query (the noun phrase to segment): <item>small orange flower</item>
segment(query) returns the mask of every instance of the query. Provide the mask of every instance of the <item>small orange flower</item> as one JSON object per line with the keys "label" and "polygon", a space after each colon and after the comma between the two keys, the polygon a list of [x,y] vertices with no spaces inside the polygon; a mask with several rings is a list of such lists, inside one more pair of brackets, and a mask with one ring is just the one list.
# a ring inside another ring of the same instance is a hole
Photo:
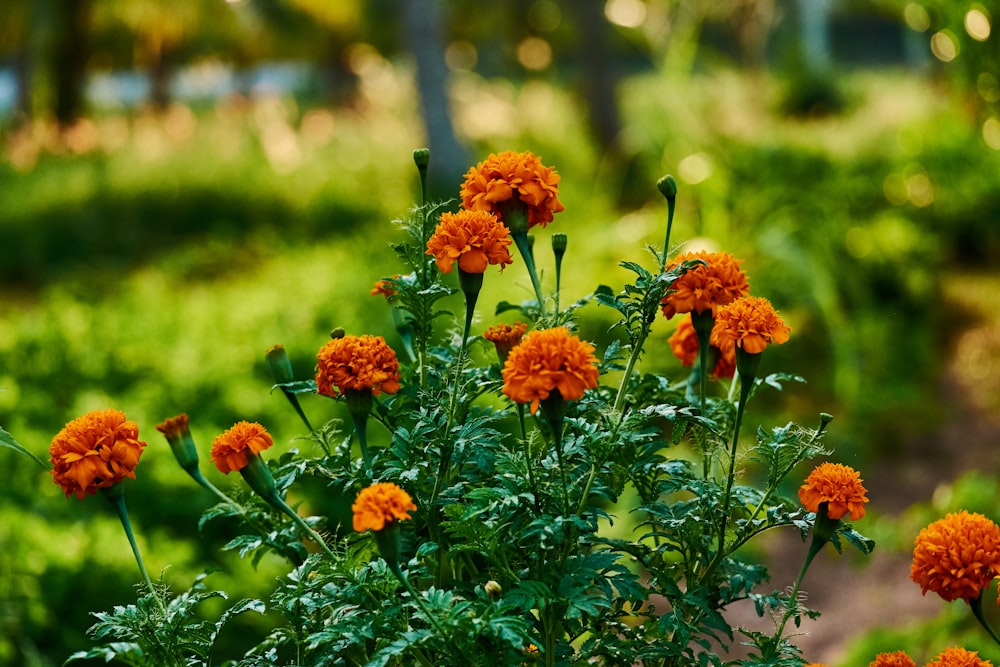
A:
{"label": "small orange flower", "polygon": [[248,464],[247,450],[255,456],[273,445],[273,440],[262,425],[245,421],[241,421],[215,439],[211,449],[211,457],[219,471],[225,474],[244,469]]}
{"label": "small orange flower", "polygon": [[175,417],[164,420],[164,422],[156,426],[156,429],[163,434],[168,440],[180,438],[189,432],[189,419],[187,415],[183,413]]}
{"label": "small orange flower", "polygon": [[[373,288],[370,292],[370,295],[375,296],[381,295],[390,301],[394,298],[397,293],[396,289],[393,286],[392,282],[384,279],[381,279],[376,281]],[[398,274],[392,277],[395,279],[400,277]]]}
{"label": "small orange flower", "polygon": [[463,207],[470,210],[491,212],[503,219],[498,205],[511,200],[520,201],[527,209],[529,228],[539,224],[543,227],[553,220],[553,214],[565,210],[558,198],[558,184],[561,179],[554,169],[544,166],[539,158],[530,152],[508,151],[489,155],[487,159],[468,171],[461,192]]}
{"label": "small orange flower", "polygon": [[750,354],[760,354],[770,343],[781,344],[787,341],[791,330],[784,322],[767,299],[759,297],[746,296],[716,310],[716,319],[710,338],[712,344],[722,349],[731,344]]}
{"label": "small orange flower", "polygon": [[959,647],[951,647],[946,649],[933,661],[927,664],[926,667],[992,667],[992,663],[979,657],[977,652],[973,652]]}
{"label": "small orange flower", "polygon": [[348,390],[369,390],[376,396],[383,392],[392,394],[398,391],[400,378],[398,358],[382,337],[369,335],[355,336],[348,335],[328,341],[317,355],[316,381],[319,393],[333,397],[337,396],[335,389],[342,393]]}
{"label": "small orange flower", "polygon": [[454,214],[447,212],[443,213],[433,235],[428,239],[426,254],[434,256],[439,270],[443,273],[451,272],[455,261],[458,261],[459,268],[467,273],[484,273],[489,264],[499,264],[501,269],[512,262],[508,248],[511,244],[510,231],[494,214],[487,211],[473,211],[463,209]]}
{"label": "small orange flower", "polygon": [[367,487],[360,492],[352,506],[353,518],[353,527],[355,531],[362,532],[370,528],[375,531],[381,531],[388,525],[396,521],[407,520],[411,518],[409,513],[417,509],[408,493],[394,483],[376,483]]}
{"label": "small orange flower", "polygon": [[922,592],[933,591],[949,602],[958,599],[963,599],[967,602],[978,599],[994,578],[1000,575],[1000,527],[984,515],[964,511],[951,513],[922,529],[916,537],[910,578],[921,586]]}
{"label": "small orange flower", "polygon": [[666,267],[667,271],[688,261],[701,259],[706,264],[697,266],[686,272],[672,284],[672,291],[660,302],[663,313],[668,319],[679,313],[694,312],[701,313],[707,310],[715,312],[717,308],[748,294],[750,288],[745,273],[738,267],[744,260],[737,260],[731,254],[723,252],[698,251],[683,253],[669,262]]}
{"label": "small orange flower", "polygon": [[493,343],[496,349],[501,362],[504,363],[511,350],[521,342],[527,329],[527,325],[518,321],[513,324],[498,324],[488,328],[483,333],[483,338]]}
{"label": "small orange flower", "polygon": [[865,515],[865,505],[869,500],[866,495],[867,491],[862,484],[859,473],[849,466],[827,462],[819,465],[811,472],[798,492],[800,501],[807,510],[818,513],[822,504],[826,503],[826,514],[829,519],[836,521],[849,513],[852,520],[857,521]]}
{"label": "small orange flower", "polygon": [[53,466],[51,473],[55,482],[60,485],[67,497],[74,493],[79,500],[99,489],[109,488],[126,478],[135,478],[134,472],[146,443],[138,439],[138,428],[135,422],[127,421],[123,412],[115,409],[106,409],[89,412],[69,422],[53,439],[50,446],[50,455]]}
{"label": "small orange flower", "polygon": [[[673,353],[685,367],[692,367],[699,356],[699,342],[690,315],[680,320],[677,328],[668,340]],[[711,350],[717,359],[710,376],[717,378],[732,378],[735,374],[736,369],[735,346],[729,346],[725,351],[711,345]]]}
{"label": "small orange flower", "polygon": [[511,351],[503,368],[503,393],[517,403],[531,403],[531,411],[535,413],[541,400],[548,398],[550,393],[557,390],[564,400],[576,400],[582,397],[586,389],[595,388],[598,383],[597,359],[594,355],[594,346],[579,339],[562,326],[530,333]]}
{"label": "small orange flower", "polygon": [[914,661],[903,651],[881,653],[877,654],[875,660],[870,663],[868,667],[915,667]]}

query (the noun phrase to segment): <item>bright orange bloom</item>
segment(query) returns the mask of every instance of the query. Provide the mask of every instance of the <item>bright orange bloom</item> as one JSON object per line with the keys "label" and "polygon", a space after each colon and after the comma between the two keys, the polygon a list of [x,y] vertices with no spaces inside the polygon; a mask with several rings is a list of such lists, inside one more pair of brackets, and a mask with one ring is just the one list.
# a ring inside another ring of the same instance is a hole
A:
{"label": "bright orange bloom", "polygon": [[[370,292],[371,296],[383,295],[386,299],[391,301],[397,292],[390,281],[382,279],[376,281],[373,288]],[[398,274],[393,278],[399,278]]]}
{"label": "bright orange bloom", "polygon": [[915,667],[914,661],[903,651],[881,653],[877,654],[875,660],[869,663],[869,667]]}
{"label": "bright orange bloom", "polygon": [[667,264],[666,271],[691,260],[702,260],[706,264],[697,266],[686,272],[672,284],[672,291],[660,302],[663,313],[668,319],[679,313],[713,311],[749,293],[750,286],[744,273],[739,267],[743,260],[737,260],[731,254],[724,252],[697,251],[680,254]]}
{"label": "bright orange bloom", "polygon": [[409,512],[417,509],[408,493],[394,483],[376,483],[367,487],[360,492],[352,506],[353,518],[353,527],[355,531],[362,532],[370,528],[375,531],[380,531],[393,522],[410,519]]}
{"label": "bright orange bloom", "polygon": [[849,513],[852,520],[857,521],[865,515],[865,504],[869,502],[859,473],[849,466],[827,462],[819,465],[811,472],[798,492],[800,501],[807,510],[819,513],[821,504],[826,503],[826,514],[829,519],[836,521]]}
{"label": "bright orange bloom", "polygon": [[539,158],[530,152],[509,151],[490,155],[487,159],[468,171],[461,189],[462,206],[468,210],[492,212],[503,219],[498,205],[511,200],[520,201],[527,209],[529,228],[538,225],[544,226],[553,220],[553,214],[563,211],[564,207],[558,199],[558,184],[561,179],[554,169],[544,166]]}
{"label": "bright orange bloom", "polygon": [[598,383],[597,359],[594,355],[594,346],[579,339],[562,326],[549,329],[531,332],[511,351],[503,368],[503,393],[517,403],[531,403],[531,411],[535,413],[541,400],[548,398],[550,393],[557,390],[564,400],[576,400],[582,397],[586,389],[595,388]]}
{"label": "bright orange bloom", "polygon": [[454,214],[447,212],[443,213],[433,235],[428,239],[426,254],[434,256],[439,270],[443,273],[451,272],[455,261],[458,261],[459,268],[467,273],[484,273],[489,264],[499,264],[501,269],[513,262],[507,247],[511,245],[510,232],[497,216],[487,211],[472,211],[463,209]]}
{"label": "bright orange bloom", "polygon": [[946,649],[933,661],[927,664],[926,667],[992,667],[992,663],[979,657],[977,652],[969,651],[963,648],[955,647],[951,647]]}
{"label": "bright orange bloom", "polygon": [[[677,328],[668,340],[673,353],[685,367],[692,367],[699,357],[699,342],[690,315],[680,320]],[[725,351],[711,345],[711,350],[716,358],[716,363],[710,375],[716,378],[733,378],[736,369],[735,346],[729,346]]]}
{"label": "bright orange bloom", "polygon": [[751,354],[761,353],[771,343],[780,344],[787,342],[791,329],[784,322],[767,299],[759,297],[746,296],[718,309],[715,315],[716,319],[710,338],[712,344],[724,350],[728,345],[734,345]]}
{"label": "bright orange bloom", "polygon": [[910,578],[921,586],[923,595],[929,590],[938,594],[947,601],[962,599],[968,602],[979,598],[981,594],[1000,573],[1000,527],[984,515],[963,510],[958,513],[951,513],[922,529],[916,537]]}
{"label": "bright orange bloom", "polygon": [[333,397],[338,396],[334,388],[342,393],[348,390],[369,390],[376,396],[383,392],[392,394],[398,391],[400,378],[398,358],[382,337],[369,335],[355,336],[348,335],[328,341],[317,355],[316,381],[319,393]]}
{"label": "bright orange bloom", "polygon": [[498,324],[488,328],[483,333],[483,338],[493,343],[501,360],[505,361],[511,350],[521,342],[527,329],[527,325],[518,321],[513,324]]}
{"label": "bright orange bloom", "polygon": [[245,421],[241,421],[215,439],[211,449],[211,457],[219,471],[225,474],[234,471],[240,471],[248,465],[247,451],[254,455],[259,454],[273,445],[273,440],[262,425]]}
{"label": "bright orange bloom", "polygon": [[164,420],[164,422],[156,426],[156,429],[163,434],[168,440],[180,438],[189,431],[189,417],[185,414],[180,414],[175,417]]}
{"label": "bright orange bloom", "polygon": [[138,427],[134,422],[126,420],[124,413],[114,408],[89,412],[69,422],[53,439],[50,446],[51,473],[55,482],[60,485],[67,497],[74,493],[79,500],[100,489],[109,488],[127,477],[135,479],[134,472],[146,443],[138,439]]}

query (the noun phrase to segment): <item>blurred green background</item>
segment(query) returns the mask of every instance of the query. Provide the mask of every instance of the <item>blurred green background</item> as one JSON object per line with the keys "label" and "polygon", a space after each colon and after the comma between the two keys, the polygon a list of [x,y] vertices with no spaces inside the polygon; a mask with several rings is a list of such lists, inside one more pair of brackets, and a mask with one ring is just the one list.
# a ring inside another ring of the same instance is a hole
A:
{"label": "blurred green background", "polygon": [[[434,197],[456,198],[463,171],[495,150],[532,150],[559,171],[565,212],[537,240],[543,249],[552,230],[570,234],[563,302],[629,279],[619,260],[647,261],[643,245],[662,243],[666,208],[653,183],[669,172],[681,185],[673,241],[728,250],[743,258],[754,293],[771,298],[793,328],[792,342],[768,352],[767,370],[800,373],[809,383],[760,400],[751,418],[768,425],[792,419],[813,425],[820,410],[836,415],[829,438],[838,460],[862,469],[873,500],[868,526],[893,564],[894,609],[871,608],[848,629],[817,624],[806,658],[859,665],[879,650],[905,648],[928,659],[968,631],[969,647],[996,656],[965,619],[906,580],[909,544],[920,526],[950,508],[967,505],[1000,519],[995,493],[1000,303],[1000,51],[994,23],[1000,4],[943,0],[523,0],[486,4],[469,0],[183,0],[6,0],[0,14],[0,425],[39,457],[65,422],[94,408],[122,408],[150,444],[127,499],[148,567],[182,590],[205,568],[217,568],[208,583],[239,595],[264,595],[284,567],[265,560],[257,570],[221,549],[236,526],[196,523],[212,500],[179,471],[154,425],[185,411],[205,455],[213,437],[242,418],[264,422],[283,448],[310,446],[281,397],[270,393],[263,351],[284,343],[303,378],[332,327],[396,338],[385,302],[367,294],[375,280],[400,271],[388,245],[418,194],[411,150],[431,146]],[[85,646],[91,612],[131,602],[138,573],[116,519],[102,499],[67,500],[35,463],[0,449],[6,482],[0,490],[0,665],[49,667]],[[487,280],[480,325],[490,325],[492,303],[530,298],[530,285],[516,267]],[[224,647],[235,658],[280,618],[240,618]],[[644,367],[677,374],[665,340],[674,325],[662,321]],[[581,312],[584,330],[595,339],[611,322],[610,313],[591,305]],[[821,612],[859,605],[842,585],[833,599],[811,598]],[[345,417],[339,405],[307,399],[314,421]],[[857,563],[846,576],[864,586],[866,570]],[[233,483],[203,466],[223,489]],[[952,486],[970,468],[981,473]]]}

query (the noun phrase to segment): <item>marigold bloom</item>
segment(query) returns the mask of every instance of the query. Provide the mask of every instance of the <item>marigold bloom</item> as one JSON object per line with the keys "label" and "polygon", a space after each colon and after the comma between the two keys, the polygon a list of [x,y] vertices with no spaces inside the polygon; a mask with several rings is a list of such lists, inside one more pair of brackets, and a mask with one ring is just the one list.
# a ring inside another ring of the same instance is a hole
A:
{"label": "marigold bloom", "polygon": [[558,198],[558,184],[561,179],[554,169],[544,166],[539,158],[530,152],[507,151],[497,154],[490,154],[487,159],[468,171],[461,189],[462,206],[468,210],[493,212],[503,221],[499,205],[510,200],[520,201],[527,207],[528,228],[538,225],[544,226],[553,220],[553,214],[565,210]]}
{"label": "marigold bloom", "polygon": [[451,272],[456,260],[460,269],[468,273],[484,273],[489,264],[499,264],[501,269],[513,262],[508,249],[512,242],[508,228],[492,212],[463,210],[453,214],[448,212],[443,213],[433,235],[428,239],[426,254],[434,256],[439,270],[443,273]]}
{"label": "marigold bloom", "polygon": [[89,412],[69,422],[53,439],[50,446],[51,473],[55,482],[60,485],[67,497],[74,493],[79,500],[101,489],[109,488],[127,477],[135,479],[134,472],[146,443],[139,440],[138,427],[134,422],[126,420],[124,413],[114,408]]}
{"label": "marigold bloom", "polygon": [[984,515],[964,511],[951,513],[923,528],[916,537],[910,575],[911,579],[920,585],[924,595],[929,590],[935,592],[948,602],[961,598],[967,602],[978,599],[981,594],[1000,573],[1000,527]]}
{"label": "marigold bloom", "polygon": [[881,653],[877,654],[875,659],[869,665],[869,667],[915,667],[914,661],[903,651]]}
{"label": "marigold bloom", "polygon": [[716,319],[710,338],[712,344],[722,349],[729,345],[734,345],[751,354],[762,353],[769,343],[781,344],[787,341],[791,330],[774,309],[769,300],[759,297],[746,296],[719,308],[715,315]]}
{"label": "marigold bloom", "polygon": [[[370,290],[370,295],[375,296],[381,295],[390,301],[394,298],[398,291],[393,286],[393,282],[383,279],[375,281],[373,289]],[[395,279],[400,277],[398,274],[392,277]]]}
{"label": "marigold bloom", "polygon": [[376,483],[367,487],[360,492],[352,506],[353,518],[353,527],[355,531],[362,532],[370,528],[375,531],[380,531],[393,522],[411,519],[409,513],[417,509],[408,493],[394,483]]}
{"label": "marigold bloom", "polygon": [[836,521],[849,513],[852,520],[857,521],[865,515],[865,505],[869,500],[866,495],[867,491],[862,484],[859,473],[849,466],[827,462],[819,465],[811,472],[798,492],[800,501],[807,510],[818,513],[821,504],[826,503],[826,514],[829,519]]}
{"label": "marigold bloom", "polygon": [[[699,356],[699,342],[690,315],[680,321],[677,328],[668,340],[673,353],[685,367],[692,367]],[[710,375],[716,378],[732,378],[736,370],[735,346],[730,346],[723,350],[712,345],[712,351],[716,353],[716,362]]]}
{"label": "marigold bloom", "polygon": [[482,334],[484,339],[493,343],[502,362],[504,362],[512,349],[518,345],[522,340],[527,328],[526,324],[517,321],[513,324],[498,324],[488,328]]}
{"label": "marigold bloom", "polygon": [[743,261],[735,259],[733,255],[723,252],[696,251],[684,253],[677,256],[665,266],[667,271],[688,261],[701,260],[706,264],[697,266],[686,272],[672,284],[672,291],[661,302],[662,313],[669,319],[678,313],[714,311],[718,308],[748,294],[750,287],[746,276],[739,266]]}
{"label": "marigold bloom", "polygon": [[369,390],[376,396],[382,392],[393,394],[399,390],[400,373],[398,360],[395,353],[382,337],[369,335],[355,336],[347,335],[327,342],[317,355],[317,369],[315,377],[319,393],[333,397],[338,396],[334,388],[341,393],[350,390]]}
{"label": "marigold bloom", "polygon": [[595,388],[598,383],[597,359],[594,355],[594,346],[579,339],[562,326],[549,329],[531,332],[511,351],[503,368],[503,393],[517,403],[531,403],[531,411],[535,413],[541,400],[547,399],[552,392],[557,390],[564,400],[576,400],[582,397],[586,389]]}
{"label": "marigold bloom", "polygon": [[211,450],[211,457],[219,471],[225,474],[234,471],[240,471],[248,466],[248,451],[254,456],[273,446],[273,440],[262,425],[245,421],[241,421],[219,436],[214,440]]}
{"label": "marigold bloom", "polygon": [[959,647],[949,647],[942,652],[935,660],[927,664],[926,667],[993,667],[991,662],[983,659],[979,657],[977,652],[973,652]]}

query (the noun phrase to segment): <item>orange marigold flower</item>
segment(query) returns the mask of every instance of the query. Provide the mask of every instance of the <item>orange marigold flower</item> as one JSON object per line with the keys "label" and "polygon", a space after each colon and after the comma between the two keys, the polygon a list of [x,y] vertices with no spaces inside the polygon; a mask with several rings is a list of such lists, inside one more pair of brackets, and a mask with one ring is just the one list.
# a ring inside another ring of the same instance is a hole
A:
{"label": "orange marigold flower", "polygon": [[79,500],[100,489],[109,488],[127,477],[135,479],[134,472],[146,443],[139,440],[138,428],[135,422],[126,420],[124,413],[114,408],[89,412],[69,422],[53,439],[50,446],[51,473],[55,482],[60,485],[67,497],[74,493]]}
{"label": "orange marigold flower", "polygon": [[241,421],[215,439],[211,449],[211,457],[219,471],[225,474],[234,471],[240,471],[248,465],[248,451],[255,456],[273,445],[273,439],[262,425],[245,421]]}
{"label": "orange marigold flower", "polygon": [[505,265],[511,264],[512,260],[508,248],[512,242],[508,228],[494,214],[487,211],[472,211],[463,209],[454,214],[447,212],[443,213],[433,235],[428,239],[426,254],[434,256],[439,270],[443,273],[451,272],[455,261],[458,261],[459,268],[467,273],[484,273],[489,264],[499,264],[502,272]]}
{"label": "orange marigold flower", "polygon": [[894,652],[886,652],[877,654],[875,660],[871,661],[868,667],[915,667],[914,661],[903,651],[896,651]]}
{"label": "orange marigold flower", "polygon": [[716,319],[710,338],[712,344],[724,350],[728,345],[734,345],[751,354],[761,353],[771,343],[780,344],[787,342],[791,329],[784,322],[767,298],[746,296],[718,309],[715,315]]}
{"label": "orange marigold flower", "polygon": [[[690,315],[680,320],[677,328],[668,340],[673,353],[685,367],[692,367],[699,356],[699,342]],[[711,351],[717,360],[710,376],[717,378],[732,378],[735,374],[736,369],[735,346],[730,346],[723,350],[711,345]]]}
{"label": "orange marigold flower", "polygon": [[983,659],[979,657],[977,652],[973,652],[959,647],[949,647],[942,652],[935,660],[927,664],[926,667],[993,667],[991,662]]}
{"label": "orange marigold flower", "polygon": [[328,341],[317,355],[316,381],[319,393],[334,397],[338,394],[334,388],[342,393],[349,390],[369,390],[376,396],[382,392],[393,394],[399,390],[400,373],[398,360],[395,353],[382,337],[369,335],[355,336],[348,335]]}
{"label": "orange marigold flower", "polygon": [[468,210],[492,212],[503,220],[499,205],[510,200],[521,201],[527,208],[529,228],[538,225],[544,226],[553,220],[553,214],[565,210],[558,198],[558,185],[560,177],[553,168],[545,167],[537,156],[529,152],[508,151],[489,155],[487,159],[468,171],[461,189],[462,206]]}
{"label": "orange marigold flower", "polygon": [[375,531],[380,531],[393,522],[410,519],[410,512],[417,509],[408,493],[394,483],[376,483],[367,487],[360,492],[352,506],[353,518],[353,527],[355,531],[362,532],[370,528]]}
{"label": "orange marigold flower", "polygon": [[[370,295],[375,296],[381,295],[391,301],[398,291],[393,286],[392,281],[381,279],[376,281],[373,288],[370,292]],[[392,277],[394,279],[399,278],[398,274]]]}
{"label": "orange marigold flower", "polygon": [[916,537],[910,575],[911,579],[920,585],[924,595],[929,590],[935,592],[948,602],[961,598],[968,602],[979,598],[982,592],[1000,572],[1000,527],[984,515],[964,511],[951,513],[923,528]]}
{"label": "orange marigold flower", "polygon": [[857,521],[865,515],[865,505],[869,500],[866,495],[867,491],[863,485],[858,472],[849,466],[827,462],[819,465],[811,472],[798,492],[800,501],[807,510],[818,513],[822,504],[826,503],[826,514],[829,519],[836,521],[849,513],[852,520]]}
{"label": "orange marigold flower", "polygon": [[746,276],[739,266],[744,260],[736,260],[732,254],[722,252],[695,251],[680,254],[666,265],[667,271],[688,261],[701,260],[706,264],[697,266],[686,272],[672,284],[672,291],[660,302],[663,313],[668,319],[679,313],[713,311],[749,293],[750,288]]}
{"label": "orange marigold flower", "polygon": [[483,338],[493,343],[497,351],[499,357],[503,360],[509,355],[510,351],[522,341],[527,328],[526,324],[517,321],[513,324],[498,324],[488,328],[483,333]]}
{"label": "orange marigold flower", "polygon": [[535,413],[541,400],[548,398],[550,393],[557,390],[564,400],[576,400],[582,397],[585,390],[596,387],[598,383],[597,359],[594,355],[594,346],[579,339],[562,326],[549,329],[531,332],[510,353],[503,367],[503,393],[517,403],[531,403],[531,411]]}

